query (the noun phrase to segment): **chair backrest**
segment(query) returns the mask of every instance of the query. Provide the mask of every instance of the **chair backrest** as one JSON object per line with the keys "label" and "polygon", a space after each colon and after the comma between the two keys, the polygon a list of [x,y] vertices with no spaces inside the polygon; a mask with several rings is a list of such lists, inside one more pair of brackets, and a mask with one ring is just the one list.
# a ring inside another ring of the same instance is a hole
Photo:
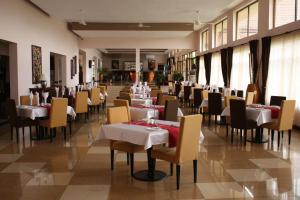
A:
{"label": "chair backrest", "polygon": [[164,119],[168,121],[173,121],[177,122],[178,120],[177,115],[179,104],[178,100],[168,100],[165,102],[165,106]]}
{"label": "chair backrest", "polygon": [[208,112],[213,115],[218,115],[222,113],[222,98],[221,93],[209,93],[208,96],[208,110],[209,110]]}
{"label": "chair backrest", "polygon": [[237,96],[243,98],[244,94],[244,91],[242,90],[238,90],[237,92]]}
{"label": "chair backrest", "polygon": [[247,92],[246,99],[246,105],[250,105],[253,104],[254,98],[255,93],[253,92]]}
{"label": "chair backrest", "polygon": [[128,110],[127,107],[123,106],[121,107],[112,107],[107,109],[107,122],[108,124],[121,123],[128,122],[130,121],[129,116]]}
{"label": "chair backrest", "polygon": [[50,112],[50,127],[63,127],[67,125],[67,113],[68,99],[66,98],[52,98],[52,100]]}
{"label": "chair backrest", "polygon": [[176,96],[166,95],[162,95],[161,97],[160,95],[159,104],[160,105],[165,105],[165,102],[169,100],[175,100],[178,98]]}
{"label": "chair backrest", "polygon": [[9,122],[11,125],[15,125],[17,120],[17,113],[15,100],[11,99],[7,99],[6,106],[7,111],[6,109],[6,111],[9,118]]}
{"label": "chair backrest", "polygon": [[208,92],[209,94],[208,90],[203,90],[202,93],[202,99],[208,99]]}
{"label": "chair backrest", "polygon": [[198,88],[194,88],[194,105],[195,107],[199,107],[201,105],[202,101],[202,93],[203,89]]}
{"label": "chair backrest", "polygon": [[78,92],[76,93],[75,108],[75,112],[78,113],[87,113],[88,111],[88,92]]}
{"label": "chair backrest", "polygon": [[158,94],[163,92],[160,90],[156,90],[158,89],[154,90],[151,90],[151,97],[157,97]]}
{"label": "chair backrest", "polygon": [[225,100],[224,104],[225,102],[225,107],[230,107],[230,100],[233,99],[238,99],[238,97],[236,96],[225,96],[225,98],[224,96]]}
{"label": "chair backrest", "polygon": [[176,149],[176,158],[178,163],[179,163],[192,160],[197,160],[198,158],[199,144],[199,140],[202,123],[202,115],[188,115],[190,116],[185,116],[181,118],[180,125],[180,131]]}
{"label": "chair backrest", "polygon": [[281,105],[282,101],[286,100],[286,97],[284,96],[271,96],[270,101],[270,105],[282,106]]}
{"label": "chair backrest", "polygon": [[231,124],[232,128],[236,128],[240,129],[245,128],[247,123],[246,112],[246,104],[245,100],[235,99],[231,99],[230,102],[230,112]]}
{"label": "chair backrest", "polygon": [[[28,95],[24,95],[26,96],[20,96],[20,105],[30,105],[30,96]],[[39,105],[38,99],[37,95],[33,95],[32,104],[32,106],[36,106]]]}
{"label": "chair backrest", "polygon": [[282,100],[281,108],[279,116],[279,130],[289,130],[293,128],[293,122],[295,113],[295,109],[296,101],[294,100],[284,100],[283,102]]}
{"label": "chair backrest", "polygon": [[20,105],[30,105],[30,96],[28,95],[24,96],[20,96]]}
{"label": "chair backrest", "polygon": [[123,96],[129,97],[127,96],[131,97],[131,93],[129,92],[120,91],[119,94],[120,97]]}
{"label": "chair backrest", "polygon": [[175,84],[175,95],[178,96],[181,90],[181,84]]}
{"label": "chair backrest", "polygon": [[129,117],[128,117],[130,122],[130,120],[131,120],[129,104],[129,101],[124,99],[114,99],[113,103],[114,101],[114,106],[117,107],[126,107],[128,111]]}
{"label": "chair backrest", "polygon": [[92,88],[91,91],[91,99],[92,105],[99,105],[101,103],[100,96],[100,88]]}
{"label": "chair backrest", "polygon": [[184,86],[184,100],[187,101],[188,101],[191,93],[191,86]]}
{"label": "chair backrest", "polygon": [[100,85],[102,86],[98,86],[99,89],[100,87],[100,91],[103,95],[106,91],[106,86]]}

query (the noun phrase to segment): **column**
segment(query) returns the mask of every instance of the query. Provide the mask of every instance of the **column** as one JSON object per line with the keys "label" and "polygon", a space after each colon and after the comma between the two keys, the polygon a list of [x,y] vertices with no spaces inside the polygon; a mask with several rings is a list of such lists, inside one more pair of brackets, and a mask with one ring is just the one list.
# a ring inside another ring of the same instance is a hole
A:
{"label": "column", "polygon": [[136,83],[140,82],[139,81],[140,66],[140,48],[136,48]]}

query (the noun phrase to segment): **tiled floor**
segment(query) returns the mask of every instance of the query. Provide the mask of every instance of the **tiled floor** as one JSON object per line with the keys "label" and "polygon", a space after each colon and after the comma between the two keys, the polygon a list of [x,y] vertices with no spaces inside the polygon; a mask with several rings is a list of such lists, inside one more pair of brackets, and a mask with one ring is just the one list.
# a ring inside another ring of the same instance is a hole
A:
{"label": "tiled floor", "polygon": [[[202,130],[205,136],[204,143],[199,146],[198,184],[193,184],[192,163],[183,164],[181,175],[181,188],[177,192],[175,184],[177,178],[168,176],[160,182],[151,183],[138,181],[130,177],[129,168],[126,164],[126,156],[123,152],[116,155],[115,171],[110,171],[110,151],[106,141],[94,141],[105,118],[104,115],[92,114],[88,123],[84,123],[84,119],[73,124],[73,135],[67,142],[63,142],[63,137],[59,130],[53,144],[48,141],[34,141],[30,143],[28,136],[28,128],[26,132],[26,137],[23,143],[21,134],[19,145],[15,140],[10,142],[9,126],[0,126],[0,199],[7,200],[25,199],[32,200],[61,200],[128,199],[260,199],[300,199],[300,136],[299,131],[293,131],[291,147],[287,146],[287,136],[283,140],[283,145],[277,148],[276,139],[273,145],[269,143],[263,144],[252,144],[248,142],[246,146],[242,146],[237,135],[234,139],[234,144],[231,144],[230,139],[226,137],[226,129],[222,126],[212,124],[208,127],[205,120]],[[147,168],[146,153],[140,153],[135,155],[135,171]],[[161,171],[169,172],[169,164],[161,160],[156,167]]]}

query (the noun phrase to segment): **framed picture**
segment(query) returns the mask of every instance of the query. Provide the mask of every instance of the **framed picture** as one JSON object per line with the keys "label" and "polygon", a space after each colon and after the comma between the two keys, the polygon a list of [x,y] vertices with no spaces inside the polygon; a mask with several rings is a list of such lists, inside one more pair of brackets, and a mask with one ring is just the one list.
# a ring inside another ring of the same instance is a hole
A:
{"label": "framed picture", "polygon": [[74,67],[74,75],[77,74],[77,56],[75,56],[73,57]]}
{"label": "framed picture", "polygon": [[71,74],[70,72],[71,76],[71,79],[73,79],[74,73],[74,62],[73,57],[70,61],[70,66]]}
{"label": "framed picture", "polygon": [[150,59],[148,59],[148,69],[151,71],[155,70],[156,66],[156,60]]}
{"label": "framed picture", "polygon": [[33,45],[31,46],[32,54],[32,83],[35,84],[39,83],[42,73],[42,52],[41,47]]}
{"label": "framed picture", "polygon": [[112,60],[112,67],[110,67],[114,70],[120,69],[119,68],[119,60]]}

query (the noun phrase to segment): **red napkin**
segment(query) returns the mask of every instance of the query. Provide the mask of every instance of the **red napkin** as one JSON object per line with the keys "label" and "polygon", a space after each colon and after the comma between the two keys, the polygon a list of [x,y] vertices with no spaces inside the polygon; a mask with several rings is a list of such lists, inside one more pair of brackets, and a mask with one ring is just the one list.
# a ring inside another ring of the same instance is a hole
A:
{"label": "red napkin", "polygon": [[159,113],[159,118],[160,120],[164,120],[164,106],[152,106],[154,107],[148,106],[139,105],[135,105],[131,107],[140,108],[154,109],[157,110]]}
{"label": "red napkin", "polygon": [[153,104],[157,104],[157,97],[151,97],[152,101]]}
{"label": "red napkin", "polygon": [[168,130],[169,134],[169,147],[176,147],[178,138],[179,136],[179,127],[171,126],[167,125],[157,124],[156,125],[147,123],[143,121],[131,121],[133,122],[129,122],[126,124],[137,125],[149,127],[156,127],[156,126],[166,130]]}

